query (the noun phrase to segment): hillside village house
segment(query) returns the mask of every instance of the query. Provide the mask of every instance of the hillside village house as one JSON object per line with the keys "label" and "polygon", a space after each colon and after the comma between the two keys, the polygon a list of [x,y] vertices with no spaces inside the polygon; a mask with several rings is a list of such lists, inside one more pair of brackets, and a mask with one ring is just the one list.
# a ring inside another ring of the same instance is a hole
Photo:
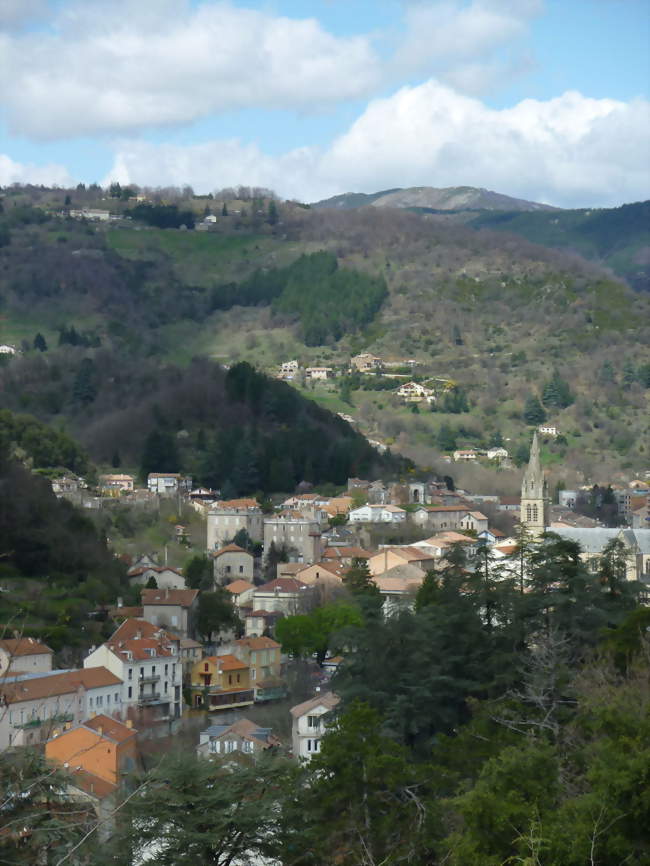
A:
{"label": "hillside village house", "polygon": [[7,344],[0,344],[0,355],[16,355],[17,351],[15,347]]}
{"label": "hillside village house", "polygon": [[369,559],[372,553],[358,546],[332,546],[326,548],[323,553],[321,561],[323,563],[329,562],[346,566],[351,566],[354,559]]}
{"label": "hillside village house", "polygon": [[108,641],[89,653],[84,662],[84,668],[106,667],[122,681],[121,694],[121,718],[133,718],[154,723],[180,718],[182,708],[182,667],[179,654],[178,641],[160,628],[142,619],[126,619],[116,630]]}
{"label": "hillside village house", "polygon": [[278,611],[287,616],[295,615],[301,611],[301,602],[306,586],[302,581],[295,578],[276,578],[254,589],[252,596],[252,606],[255,611]]}
{"label": "hillside village house", "polygon": [[246,637],[233,641],[228,648],[236,656],[246,663],[250,669],[251,681],[256,690],[260,689],[268,679],[275,681],[281,676],[282,669],[281,656],[281,645],[270,637],[262,636],[260,637]]}
{"label": "hillside village house", "polygon": [[126,474],[110,474],[99,476],[100,488],[103,492],[109,495],[118,496],[122,491],[131,492],[134,490],[134,477]]}
{"label": "hillside village house", "polygon": [[191,672],[191,696],[192,706],[196,708],[203,707],[209,710],[220,710],[238,708],[252,705],[254,701],[254,691],[251,686],[249,666],[244,662],[230,653],[217,656],[208,656],[195,663]]}
{"label": "hillside village house", "polygon": [[375,373],[381,371],[383,368],[383,363],[381,358],[368,353],[361,353],[361,354],[354,356],[350,360],[350,369],[362,373]]}
{"label": "hillside village house", "polygon": [[485,515],[478,511],[469,511],[461,519],[459,523],[459,529],[467,531],[472,531],[478,533],[488,530],[488,519]]}
{"label": "hillside village house", "polygon": [[182,673],[183,681],[189,681],[191,669],[195,662],[201,659],[203,655],[203,645],[199,642],[190,638],[182,638],[179,642],[179,657],[182,667]]}
{"label": "hillside village house", "polygon": [[125,776],[139,769],[140,762],[137,744],[137,733],[129,720],[126,724],[101,713],[71,729],[56,733],[45,745],[45,756],[47,760],[67,768],[71,776],[68,792],[73,798],[91,802],[98,818],[104,825],[111,821],[112,813],[117,805],[117,795]]}
{"label": "hillside village house", "polygon": [[98,709],[110,713],[118,714],[122,711],[121,700],[122,681],[117,676],[103,666],[89,670],[55,671],[44,674],[12,675],[4,677],[0,685],[0,751],[13,747],[40,744],[49,738],[55,730],[80,723]]}
{"label": "hillside village house", "polygon": [[340,702],[340,698],[332,692],[325,692],[291,708],[292,724],[292,745],[294,758],[307,761],[315,754],[319,753],[321,741],[327,729],[328,717]]}
{"label": "hillside village house", "polygon": [[224,585],[236,579],[252,581],[254,576],[254,556],[246,550],[235,544],[229,544],[212,554],[215,585]]}
{"label": "hillside village house", "polygon": [[267,750],[280,747],[281,743],[272,733],[272,728],[263,728],[248,719],[241,718],[230,725],[213,725],[199,733],[199,744],[196,751],[198,756],[203,757],[224,756],[237,752],[254,757]]}
{"label": "hillside village house", "polygon": [[279,619],[283,618],[284,614],[280,611],[252,610],[246,613],[244,621],[245,625],[244,634],[247,637],[257,637],[274,633],[275,627]]}
{"label": "hillside village house", "polygon": [[414,606],[416,594],[423,582],[426,575],[425,571],[413,564],[406,563],[393,567],[372,579],[379,590],[383,600],[382,612],[385,617],[390,616],[406,607],[410,608]]}
{"label": "hillside village house", "polygon": [[343,577],[349,568],[335,561],[329,561],[323,561],[305,567],[299,572],[297,576],[300,581],[307,586],[313,586],[319,584],[329,584],[332,586],[340,586]]}
{"label": "hillside village house", "polygon": [[237,579],[226,585],[225,589],[230,593],[236,610],[241,619],[245,615],[244,610],[247,609],[251,610],[253,593],[255,589],[254,583],[241,579]]}
{"label": "hillside village house", "polygon": [[436,558],[444,557],[451,546],[457,544],[462,544],[468,558],[475,555],[479,545],[478,539],[453,531],[442,531],[431,537],[414,543],[410,547],[420,548],[431,555]]}
{"label": "hillside village house", "polygon": [[159,589],[185,589],[186,586],[185,579],[182,573],[176,569],[165,566],[142,566],[129,569],[127,573],[131,585],[145,586],[153,576]]}
{"label": "hillside village house", "polygon": [[412,513],[412,520],[419,526],[425,529],[436,531],[438,530],[459,529],[462,521],[469,512],[465,505],[435,506],[422,506]]}
{"label": "hillside village house", "polygon": [[503,460],[509,458],[509,453],[505,448],[501,447],[494,447],[487,450],[486,455],[489,460]]}
{"label": "hillside village house", "polygon": [[407,564],[415,566],[425,572],[436,565],[435,556],[425,548],[413,546],[396,546],[384,547],[368,559],[368,567],[371,574],[377,576],[385,573],[395,567]]}
{"label": "hillside village house", "polygon": [[274,517],[265,519],[263,524],[264,538],[264,549],[267,553],[272,543],[278,548],[284,544],[289,552],[289,558],[300,562],[311,563],[318,561],[321,555],[321,529],[319,523],[295,511],[285,511]]}
{"label": "hillside village house", "polygon": [[555,425],[545,424],[541,425],[537,428],[539,432],[545,435],[553,437],[557,437],[559,434],[559,428]]}
{"label": "hillside village house", "polygon": [[305,369],[306,378],[312,380],[326,380],[334,377],[334,370],[330,367],[310,367]]}
{"label": "hillside village house", "polygon": [[9,638],[0,640],[0,676],[23,673],[45,673],[52,670],[52,649],[31,637],[21,637],[19,638]]}
{"label": "hillside village house", "polygon": [[260,541],[264,538],[263,519],[263,514],[256,500],[243,498],[234,500],[223,500],[215,503],[208,513],[207,518],[207,551],[219,550],[231,541],[240,530],[245,530],[253,541]]}
{"label": "hillside village house", "polygon": [[199,591],[192,589],[176,589],[163,588],[159,589],[142,589],[141,594],[143,613],[143,619],[155,626],[166,628],[183,638],[193,637],[194,633],[198,604]]}
{"label": "hillside village house", "polygon": [[452,455],[455,462],[472,462],[477,460],[480,456],[479,452],[474,449],[461,449],[459,450],[455,450]]}
{"label": "hillside village house", "polygon": [[180,493],[189,494],[192,489],[192,480],[191,476],[185,476],[178,473],[150,473],[147,480],[147,484],[149,492],[163,496],[171,496]]}
{"label": "hillside village house", "polygon": [[292,360],[288,361],[282,363],[280,369],[280,378],[289,379],[293,379],[298,372],[299,368],[299,363],[297,359]]}
{"label": "hillside village house", "polygon": [[414,402],[416,403],[425,401],[429,403],[435,402],[436,398],[433,390],[413,381],[403,384],[396,390],[396,394],[405,402]]}
{"label": "hillside village house", "polygon": [[362,522],[377,523],[402,523],[406,521],[407,516],[407,512],[398,506],[392,505],[375,505],[367,504],[358,508],[350,510],[349,515],[349,521],[352,523]]}

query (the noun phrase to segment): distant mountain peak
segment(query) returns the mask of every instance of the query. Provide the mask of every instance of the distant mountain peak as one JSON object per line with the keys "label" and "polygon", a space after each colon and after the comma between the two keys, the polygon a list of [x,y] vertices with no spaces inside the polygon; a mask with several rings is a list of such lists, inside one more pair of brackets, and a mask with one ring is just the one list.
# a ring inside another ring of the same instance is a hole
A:
{"label": "distant mountain peak", "polygon": [[486,189],[469,186],[461,186],[442,188],[421,186],[417,187],[391,189],[369,194],[348,192],[313,204],[313,208],[352,209],[366,206],[439,211],[486,210],[521,211],[559,210],[549,205],[520,199]]}

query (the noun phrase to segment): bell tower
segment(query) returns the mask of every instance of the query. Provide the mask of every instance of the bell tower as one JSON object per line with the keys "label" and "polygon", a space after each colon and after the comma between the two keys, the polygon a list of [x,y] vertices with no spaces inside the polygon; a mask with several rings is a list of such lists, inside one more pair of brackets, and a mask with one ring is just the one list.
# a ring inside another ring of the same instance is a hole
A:
{"label": "bell tower", "polygon": [[523,478],[521,493],[520,522],[534,538],[539,537],[545,530],[549,523],[549,516],[548,512],[549,504],[547,484],[541,468],[538,437],[535,430],[531,446],[529,463]]}

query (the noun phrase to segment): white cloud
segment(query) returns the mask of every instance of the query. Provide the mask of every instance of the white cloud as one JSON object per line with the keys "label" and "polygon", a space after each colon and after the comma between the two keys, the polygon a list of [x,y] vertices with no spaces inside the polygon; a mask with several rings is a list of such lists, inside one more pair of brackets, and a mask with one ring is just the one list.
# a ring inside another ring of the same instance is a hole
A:
{"label": "white cloud", "polygon": [[22,163],[14,161],[7,154],[0,154],[0,186],[8,186],[14,183],[26,183],[65,187],[73,185],[73,180],[65,167],[58,164],[52,164],[38,165],[30,163]]}
{"label": "white cloud", "polygon": [[276,157],[235,141],[217,141],[187,147],[139,142],[119,146],[110,178],[152,185],[191,183],[197,189],[206,191],[238,183],[267,186],[288,197],[311,200],[348,190],[369,191],[398,186],[424,185],[439,186],[471,185],[490,188],[507,194],[568,207],[616,204],[650,196],[650,173],[646,156],[650,148],[650,114],[648,102],[638,100],[626,103],[608,99],[591,99],[571,91],[549,101],[525,100],[508,109],[496,110],[433,80],[418,86],[403,88],[390,97],[373,101],[352,126],[325,151],[304,147]]}
{"label": "white cloud", "polygon": [[145,4],[132,0],[100,1],[66,7],[50,32],[29,33],[3,42],[0,74],[11,131],[43,139],[101,132],[130,132],[152,127],[186,124],[211,114],[242,107],[286,108],[311,110],[369,93],[380,78],[379,63],[367,37],[333,37],[314,19],[294,20],[219,2],[190,7],[188,3],[153,0]]}

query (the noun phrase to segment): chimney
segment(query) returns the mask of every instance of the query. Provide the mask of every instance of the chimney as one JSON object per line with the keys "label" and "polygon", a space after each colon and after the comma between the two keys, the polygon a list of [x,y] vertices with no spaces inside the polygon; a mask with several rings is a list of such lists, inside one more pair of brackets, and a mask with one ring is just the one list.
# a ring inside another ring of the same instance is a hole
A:
{"label": "chimney", "polygon": [[133,727],[133,723],[131,719],[127,719],[125,724],[127,728],[132,729]]}
{"label": "chimney", "polygon": [[118,597],[117,600],[117,606],[118,608],[122,608],[123,606],[123,599],[122,597]]}
{"label": "chimney", "polygon": [[97,729],[97,732],[100,737],[103,736],[103,726],[99,725]]}

